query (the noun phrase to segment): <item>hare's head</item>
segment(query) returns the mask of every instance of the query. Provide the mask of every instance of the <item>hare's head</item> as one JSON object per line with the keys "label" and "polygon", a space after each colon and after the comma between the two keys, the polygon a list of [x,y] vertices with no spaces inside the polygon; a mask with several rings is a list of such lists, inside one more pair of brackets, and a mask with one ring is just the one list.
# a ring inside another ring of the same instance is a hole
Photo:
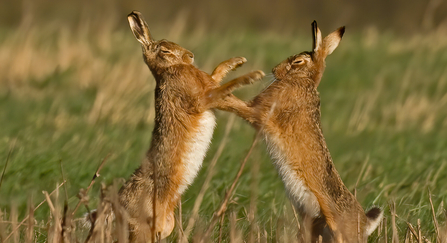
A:
{"label": "hare's head", "polygon": [[128,15],[128,20],[132,31],[136,39],[141,43],[143,52],[144,59],[146,63],[153,72],[153,68],[154,69],[167,67],[178,64],[192,64],[194,61],[194,57],[193,53],[189,51],[175,43],[165,40],[155,41],[152,37],[149,30],[148,26],[143,17],[142,14],[134,10],[132,13]]}
{"label": "hare's head", "polygon": [[313,50],[310,52],[304,52],[290,57],[276,66],[273,70],[274,76],[278,79],[282,79],[286,77],[291,77],[296,78],[305,77],[310,78],[315,81],[315,86],[318,86],[325,68],[325,58],[334,51],[340,42],[345,30],[345,27],[341,27],[336,30],[327,36],[322,41],[321,33],[317,25],[316,21],[312,22],[313,44]]}

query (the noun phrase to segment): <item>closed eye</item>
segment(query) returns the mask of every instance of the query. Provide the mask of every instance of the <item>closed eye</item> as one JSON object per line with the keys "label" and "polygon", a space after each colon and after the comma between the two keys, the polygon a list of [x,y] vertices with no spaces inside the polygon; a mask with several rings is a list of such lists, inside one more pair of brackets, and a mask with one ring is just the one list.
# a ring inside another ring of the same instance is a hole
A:
{"label": "closed eye", "polygon": [[168,54],[172,52],[168,49],[164,47],[160,47],[160,49],[161,53],[166,54]]}
{"label": "closed eye", "polygon": [[295,60],[291,63],[294,65],[301,64],[304,62],[302,59],[297,59],[299,60]]}

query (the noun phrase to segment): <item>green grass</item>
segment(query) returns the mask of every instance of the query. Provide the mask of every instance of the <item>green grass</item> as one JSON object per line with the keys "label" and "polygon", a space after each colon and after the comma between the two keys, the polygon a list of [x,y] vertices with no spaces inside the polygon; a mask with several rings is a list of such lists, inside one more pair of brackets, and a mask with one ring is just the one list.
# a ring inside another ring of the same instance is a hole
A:
{"label": "green grass", "polygon": [[[90,194],[90,208],[97,207],[100,183],[110,184],[118,178],[128,178],[141,161],[149,144],[153,122],[153,78],[142,61],[140,47],[128,30],[108,28],[97,31],[81,25],[77,31],[48,27],[26,30],[4,30],[0,42],[0,169],[5,169],[7,157],[11,154],[0,189],[0,208],[7,216],[13,207],[18,207],[19,219],[25,217],[30,197],[34,205],[45,199],[41,191],[51,191],[62,181],[61,164],[65,175],[69,206],[73,208],[78,202],[76,195],[80,188],[86,188],[101,160],[110,154]],[[445,222],[444,202],[447,198],[447,35],[441,30],[421,36],[417,35],[406,38],[380,34],[373,30],[352,34],[348,30],[338,49],[327,60],[327,68],[320,86],[323,130],[337,169],[348,188],[357,191],[357,198],[365,209],[375,204],[382,207],[391,226],[389,205],[395,201],[399,236],[403,239],[407,229],[406,220],[415,226],[421,218],[423,235],[435,242],[435,234],[428,192],[431,191],[436,217],[441,222]],[[196,65],[209,73],[219,62],[234,56],[245,56],[249,62],[232,76],[259,68],[268,73],[275,65],[289,56],[311,48],[311,33],[288,34],[278,33],[205,33],[200,28],[191,32],[154,32],[154,37],[170,39],[195,52]],[[294,220],[281,182],[265,151],[265,146],[261,142],[256,147],[245,169],[229,207],[228,219],[233,212],[238,219],[237,225],[245,235],[250,233],[247,214],[251,211],[250,201],[255,198],[257,225],[273,240],[280,225]],[[249,125],[237,118],[229,136],[229,140],[216,166],[215,173],[200,209],[202,224],[206,224],[222,200],[251,144],[255,133]],[[207,168],[222,139],[229,114],[217,111],[218,123],[211,146],[199,176],[182,198],[183,219],[188,218],[206,175]],[[238,96],[248,99],[256,94],[271,81],[269,77],[260,82],[237,92]],[[45,205],[36,212],[36,220],[48,219],[49,208]],[[229,221],[225,221],[224,228],[229,231]],[[370,240],[375,242],[378,237],[376,232]],[[331,31],[322,26],[323,35]],[[391,240],[391,227],[387,233]]]}

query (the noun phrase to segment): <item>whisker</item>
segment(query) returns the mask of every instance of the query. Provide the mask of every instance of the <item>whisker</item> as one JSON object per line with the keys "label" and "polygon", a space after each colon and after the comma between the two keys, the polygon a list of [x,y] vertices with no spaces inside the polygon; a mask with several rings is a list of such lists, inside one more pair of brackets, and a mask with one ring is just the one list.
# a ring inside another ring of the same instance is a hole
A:
{"label": "whisker", "polygon": [[260,92],[262,92],[267,89],[270,85],[276,81],[276,79],[273,74],[274,73],[270,73],[268,74],[264,77],[269,77],[270,79],[268,83],[267,81],[267,85],[265,85],[262,91]]}

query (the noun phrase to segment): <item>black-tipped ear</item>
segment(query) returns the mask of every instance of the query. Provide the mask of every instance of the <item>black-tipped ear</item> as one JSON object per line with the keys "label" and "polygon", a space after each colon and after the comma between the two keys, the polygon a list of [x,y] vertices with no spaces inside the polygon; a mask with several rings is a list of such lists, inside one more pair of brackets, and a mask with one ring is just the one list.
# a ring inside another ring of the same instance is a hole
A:
{"label": "black-tipped ear", "polygon": [[339,28],[340,39],[341,38],[342,38],[345,32],[345,26],[343,26]]}
{"label": "black-tipped ear", "polygon": [[344,26],[339,28],[338,29],[331,33],[323,39],[322,48],[324,54],[324,58],[328,55],[330,55],[338,46],[340,42],[345,31],[345,27]]}
{"label": "black-tipped ear", "polygon": [[316,46],[316,36],[317,22],[314,20],[311,25],[312,26],[312,30],[313,42],[312,50],[315,50]]}
{"label": "black-tipped ear", "polygon": [[136,39],[143,45],[148,45],[152,43],[153,41],[152,37],[149,30],[148,26],[143,17],[141,13],[137,11],[134,11],[128,15],[128,19],[130,27]]}
{"label": "black-tipped ear", "polygon": [[317,21],[316,23],[315,19],[312,23],[312,29],[313,41],[313,45],[312,49],[315,53],[320,48],[322,40],[321,33],[317,25]]}

